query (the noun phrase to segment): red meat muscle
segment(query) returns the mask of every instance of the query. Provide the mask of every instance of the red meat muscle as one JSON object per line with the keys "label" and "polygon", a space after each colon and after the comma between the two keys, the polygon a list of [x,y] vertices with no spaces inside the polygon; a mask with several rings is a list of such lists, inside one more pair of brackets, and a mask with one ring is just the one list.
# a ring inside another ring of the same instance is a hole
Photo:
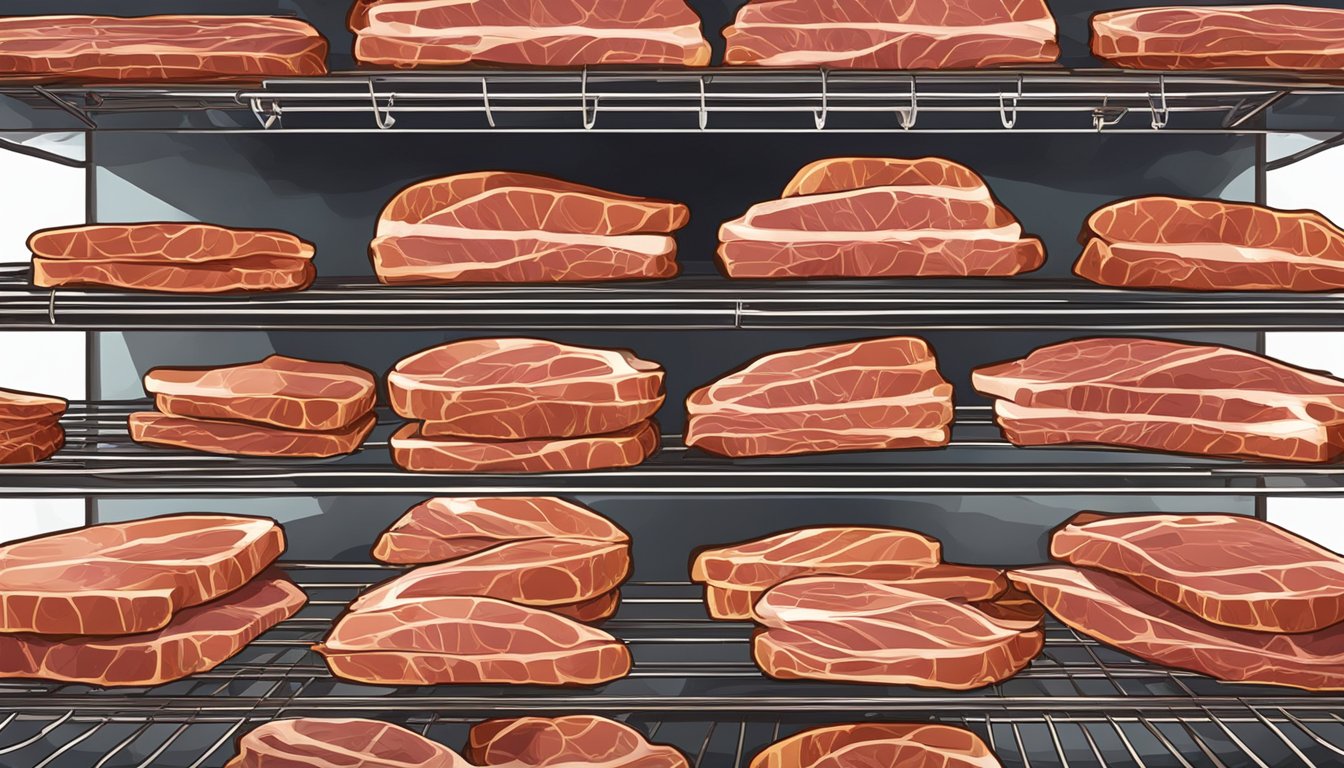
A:
{"label": "red meat muscle", "polygon": [[471,727],[466,756],[475,765],[505,768],[565,768],[569,766],[600,766],[604,768],[691,768],[687,758],[673,747],[650,744],[641,733],[622,723],[593,715],[575,715],[555,718],[532,717],[486,721]]}

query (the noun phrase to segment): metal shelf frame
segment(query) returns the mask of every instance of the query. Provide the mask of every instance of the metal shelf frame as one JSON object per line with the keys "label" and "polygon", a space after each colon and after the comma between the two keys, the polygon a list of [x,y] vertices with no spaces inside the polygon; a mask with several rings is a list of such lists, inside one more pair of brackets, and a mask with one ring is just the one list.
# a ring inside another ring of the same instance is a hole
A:
{"label": "metal shelf frame", "polygon": [[0,466],[0,496],[110,496],[271,495],[473,494],[478,495],[561,494],[767,495],[771,494],[878,495],[902,494],[1072,494],[1161,495],[1329,496],[1344,493],[1344,464],[1312,465],[1183,457],[1117,449],[1060,447],[1018,448],[1003,440],[986,405],[958,407],[951,445],[947,448],[742,460],[721,459],[683,446],[679,435],[664,435],[663,450],[642,465],[626,469],[544,474],[433,474],[404,472],[391,463],[386,438],[403,420],[382,408],[378,427],[357,454],[329,459],[274,459],[222,456],[136,444],[128,436],[125,420],[130,412],[152,408],[148,401],[73,405],[63,422],[67,432],[67,445],[50,460],[28,465]]}
{"label": "metal shelf frame", "polygon": [[308,290],[293,293],[199,296],[74,289],[43,290],[28,285],[26,268],[0,269],[0,327],[30,330],[406,329],[421,328],[502,330],[509,329],[772,329],[1105,330],[1117,332],[1315,330],[1344,330],[1344,293],[1301,294],[1264,292],[1210,293],[1111,289],[1077,280],[1030,277],[856,281],[734,281],[723,278],[688,276],[666,281],[574,285],[401,287],[381,285],[368,278],[321,278]]}
{"label": "metal shelf frame", "polygon": [[[270,79],[252,88],[226,85],[7,85],[0,92],[90,130],[269,131],[584,131],[885,130],[908,131],[1262,131],[1261,118],[1287,97],[1342,96],[1344,85],[1338,78],[1258,72],[1174,73],[1045,67],[1016,70],[940,71],[869,71],[716,67],[691,69],[608,69],[536,70],[471,68],[417,72],[345,71],[318,78]],[[185,125],[169,117],[194,112],[239,113],[244,121]],[[125,122],[122,118],[158,114],[159,120]]]}
{"label": "metal shelf frame", "polygon": [[[462,743],[468,723],[495,716],[593,712],[628,720],[654,739],[677,744],[701,768],[745,768],[751,755],[767,744],[809,725],[856,719],[935,720],[972,728],[991,744],[1005,765],[1188,765],[1199,756],[1227,768],[1280,765],[1331,766],[1344,756],[1344,722],[1338,697],[1270,687],[1225,685],[1195,674],[1161,668],[1112,650],[1051,621],[1044,652],[1026,669],[1004,684],[967,692],[767,680],[749,659],[750,624],[708,620],[698,587],[666,582],[624,585],[622,610],[603,626],[630,645],[635,663],[630,677],[588,690],[501,686],[385,688],[336,681],[309,646],[326,635],[332,620],[361,589],[397,572],[382,566],[289,563],[285,565],[311,598],[306,608],[209,673],[150,689],[107,689],[34,681],[1,681],[0,755],[38,755],[32,765],[150,765],[175,743],[194,740],[207,748],[190,752],[198,765],[218,765],[231,756],[233,737],[269,719],[299,716],[374,716],[402,723],[453,747]],[[60,763],[62,755],[86,762]]]}

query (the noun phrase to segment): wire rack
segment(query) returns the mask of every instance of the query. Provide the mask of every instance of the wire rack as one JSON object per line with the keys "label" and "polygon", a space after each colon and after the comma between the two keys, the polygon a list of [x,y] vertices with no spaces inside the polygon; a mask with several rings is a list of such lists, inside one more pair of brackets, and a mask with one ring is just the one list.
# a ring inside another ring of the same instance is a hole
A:
{"label": "wire rack", "polygon": [[501,495],[539,493],[769,494],[774,493],[854,494],[913,492],[933,494],[1066,494],[1079,492],[1117,494],[1206,494],[1213,491],[1251,495],[1330,495],[1344,489],[1344,464],[1310,465],[1193,458],[1105,448],[1019,448],[1003,440],[986,405],[958,407],[951,445],[946,448],[743,460],[723,459],[683,446],[680,435],[665,434],[661,451],[643,464],[627,469],[545,474],[431,474],[404,472],[391,463],[387,438],[403,421],[386,408],[379,409],[379,425],[358,453],[331,459],[256,458],[223,456],[137,444],[127,435],[126,420],[131,412],[153,408],[149,402],[75,403],[62,421],[67,431],[66,446],[50,459],[36,464],[0,466],[0,496],[228,495],[249,494],[375,494],[390,491],[424,494],[463,492]]}
{"label": "wire rack", "polygon": [[[720,67],[695,69],[592,69],[554,70],[463,69],[437,72],[338,72],[326,77],[271,80],[253,88],[202,86],[71,85],[3,88],[0,92],[88,128],[165,128],[173,130],[335,131],[566,131],[900,130],[911,131],[1227,131],[1260,129],[1258,120],[1288,97],[1336,96],[1344,92],[1341,84],[1322,77],[1257,73],[1155,73],[1048,67],[1018,70],[891,72],[827,70],[782,70]],[[182,120],[193,112],[240,116],[241,120]]]}
{"label": "wire rack", "polygon": [[669,281],[561,286],[436,287],[386,287],[366,278],[324,278],[303,292],[236,296],[187,296],[75,289],[43,290],[29,286],[26,267],[0,271],[0,325],[35,329],[370,328],[513,328],[540,329],[643,328],[918,328],[948,330],[1008,329],[1223,330],[1303,330],[1344,328],[1344,294],[1154,292],[1109,289],[1073,280],[1043,278],[794,282],[731,281],[714,277],[686,277]]}
{"label": "wire rack", "polygon": [[311,599],[304,609],[210,672],[155,688],[102,690],[76,685],[21,681],[0,681],[0,766],[216,766],[232,755],[232,739],[263,721],[294,716],[374,716],[402,723],[454,747],[463,743],[468,723],[491,716],[592,712],[620,718],[686,751],[697,768],[745,768],[749,757],[768,743],[809,725],[858,720],[933,720],[970,727],[992,744],[1006,766],[1133,765],[1336,766],[1344,759],[1344,704],[1336,697],[1261,686],[1228,686],[1197,675],[1158,667],[1111,650],[1053,622],[1048,625],[1045,652],[1026,669],[1004,684],[961,694],[909,688],[765,680],[749,659],[750,624],[707,620],[698,589],[684,583],[627,583],[620,612],[603,626],[630,646],[635,663],[630,677],[591,690],[484,686],[384,688],[335,681],[310,645],[324,637],[332,621],[357,593],[396,571],[382,566],[291,564],[287,566]]}

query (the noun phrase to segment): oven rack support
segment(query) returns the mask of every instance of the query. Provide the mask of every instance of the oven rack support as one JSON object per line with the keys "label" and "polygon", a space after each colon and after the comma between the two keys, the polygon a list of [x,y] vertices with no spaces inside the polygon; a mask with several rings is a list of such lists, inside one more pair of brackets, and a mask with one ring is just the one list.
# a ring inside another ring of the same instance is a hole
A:
{"label": "oven rack support", "polygon": [[[715,67],[690,69],[589,68],[549,71],[475,68],[432,72],[343,71],[319,78],[270,79],[255,87],[200,85],[145,86],[88,84],[2,87],[0,93],[91,128],[277,132],[335,130],[346,132],[446,131],[731,131],[736,130],[861,131],[907,131],[1228,132],[1263,130],[1259,123],[1284,99],[1344,96],[1344,84],[1312,75],[1248,73],[1170,73],[1049,67],[1015,70],[897,72]],[[194,112],[234,113],[241,119],[230,123],[168,124],[169,116]]]}

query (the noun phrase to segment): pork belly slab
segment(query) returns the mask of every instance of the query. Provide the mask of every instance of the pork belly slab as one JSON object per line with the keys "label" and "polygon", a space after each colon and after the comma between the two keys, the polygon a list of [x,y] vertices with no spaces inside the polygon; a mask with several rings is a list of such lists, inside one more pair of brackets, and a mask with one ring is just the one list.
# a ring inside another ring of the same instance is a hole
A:
{"label": "pork belly slab", "polygon": [[781,740],[765,748],[752,759],[749,768],[839,768],[846,766],[945,768],[1002,768],[1000,763],[986,744],[974,733],[966,729],[932,723],[858,723],[813,728]]}
{"label": "pork belly slab", "polygon": [[238,740],[238,753],[224,768],[277,768],[281,766],[301,768],[470,768],[469,764],[453,751],[414,732],[388,722],[366,719],[306,717],[271,721],[256,727]]}
{"label": "pork belly slab", "polygon": [[1344,65],[1344,10],[1285,4],[1262,5],[1162,7],[1137,8],[1104,12],[1092,17],[1092,54],[1110,64],[1130,69],[1177,70],[1255,69],[1338,72]]}
{"label": "pork belly slab", "polygon": [[465,755],[474,765],[504,768],[577,768],[584,766],[607,768],[691,768],[688,759],[674,747],[649,743],[643,734],[629,726],[607,718],[589,715],[572,715],[552,718],[541,717],[489,720],[472,726]]}

